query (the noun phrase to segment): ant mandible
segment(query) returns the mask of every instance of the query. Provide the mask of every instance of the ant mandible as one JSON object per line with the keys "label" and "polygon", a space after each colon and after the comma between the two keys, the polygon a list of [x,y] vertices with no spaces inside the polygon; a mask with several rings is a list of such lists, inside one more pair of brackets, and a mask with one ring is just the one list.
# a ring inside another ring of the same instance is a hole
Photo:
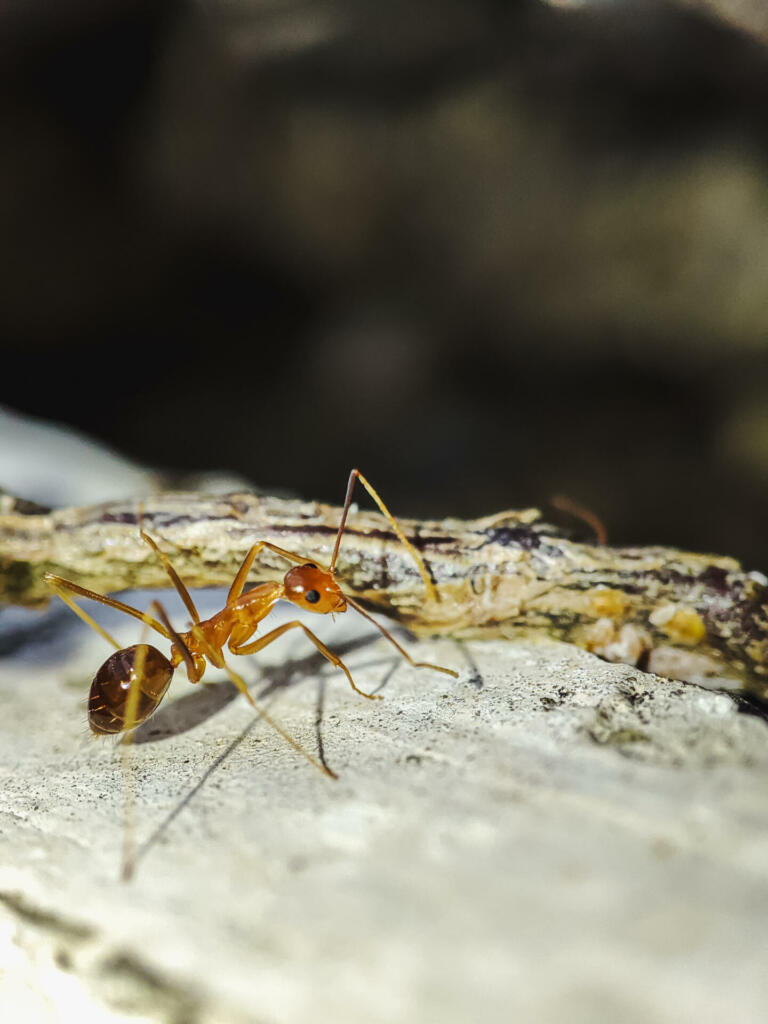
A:
{"label": "ant mandible", "polygon": [[[233,655],[246,655],[258,652],[292,629],[300,629],[330,663],[343,671],[354,691],[369,699],[381,698],[358,689],[347,666],[298,618],[276,627],[257,640],[249,642],[259,626],[280,600],[286,600],[305,610],[319,614],[344,613],[349,605],[376,627],[412,666],[429,668],[457,677],[453,670],[425,662],[415,661],[393,636],[340,587],[336,577],[336,563],[356,481],[360,481],[390,523],[394,531],[415,560],[430,597],[437,598],[436,590],[422,559],[380,497],[359,470],[352,469],[330,564],[324,566],[263,540],[249,549],[232,583],[223,609],[202,621],[189,592],[158,544],[142,529],[140,535],[161,560],[170,579],[193,620],[189,631],[177,633],[159,602],[150,604],[160,620],[124,603],[89,590],[59,576],[47,572],[44,578],[60,598],[82,619],[117,649],[97,671],[89,691],[88,712],[90,729],[96,734],[116,734],[129,731],[147,720],[159,706],[169,687],[174,671],[184,663],[190,683],[201,681],[208,662],[227,671],[233,682],[258,712],[294,747],[326,774],[334,774],[309,755],[264,712],[251,697],[246,682],[226,664],[223,652],[225,643]],[[81,596],[129,614],[146,624],[171,643],[170,659],[149,643],[123,648],[77,604],[70,594]],[[282,582],[263,582],[246,591],[244,586],[257,556],[265,548],[295,564],[287,571]]]}

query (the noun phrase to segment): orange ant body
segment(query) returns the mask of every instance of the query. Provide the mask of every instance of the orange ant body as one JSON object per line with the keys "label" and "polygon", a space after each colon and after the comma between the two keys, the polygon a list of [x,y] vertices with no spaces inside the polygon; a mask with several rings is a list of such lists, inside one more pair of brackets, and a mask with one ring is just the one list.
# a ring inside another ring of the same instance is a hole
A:
{"label": "orange ant body", "polygon": [[[233,682],[255,708],[295,748],[326,774],[334,774],[300,748],[253,700],[244,681],[226,664],[223,653],[225,645],[233,655],[255,654],[293,628],[300,628],[329,662],[343,671],[354,691],[370,699],[380,699],[358,689],[346,665],[299,619],[278,626],[255,641],[251,640],[258,627],[280,600],[286,600],[305,610],[319,614],[344,613],[350,605],[377,628],[412,666],[430,668],[457,677],[453,670],[413,659],[404,648],[351,597],[343,592],[336,578],[336,563],[355,483],[359,479],[415,559],[430,596],[437,598],[436,590],[420,557],[374,489],[356,468],[351,471],[345,502],[330,564],[325,567],[263,540],[253,545],[246,555],[231,586],[223,609],[207,619],[201,620],[190,593],[157,543],[141,529],[142,539],[157,553],[192,619],[190,630],[177,633],[158,601],[151,604],[159,620],[124,603],[89,590],[48,572],[44,579],[70,608],[117,649],[97,671],[91,686],[88,707],[90,729],[97,734],[115,734],[130,731],[153,715],[166,693],[175,669],[184,663],[190,683],[201,681],[208,661],[228,672]],[[170,658],[148,643],[120,649],[120,645],[74,601],[70,594],[87,598],[129,614],[152,628],[171,643]],[[294,563],[281,582],[265,582],[245,591],[246,581],[259,552],[265,548]]]}

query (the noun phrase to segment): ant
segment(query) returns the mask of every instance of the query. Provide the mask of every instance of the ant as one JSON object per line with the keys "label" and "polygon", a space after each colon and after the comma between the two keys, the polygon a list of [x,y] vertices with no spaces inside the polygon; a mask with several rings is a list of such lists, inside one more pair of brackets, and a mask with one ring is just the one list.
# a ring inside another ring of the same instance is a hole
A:
{"label": "ant", "polygon": [[[303,609],[319,614],[341,614],[350,606],[374,625],[412,666],[429,668],[457,677],[455,670],[415,660],[360,604],[342,590],[336,578],[336,563],[355,485],[358,479],[389,521],[396,535],[413,556],[431,599],[439,597],[422,559],[379,496],[359,470],[351,470],[345,501],[330,563],[327,567],[263,540],[249,549],[232,583],[223,609],[207,619],[201,620],[190,593],[157,543],[141,528],[139,534],[161,560],[172,583],[191,616],[191,627],[185,632],[176,632],[161,604],[155,601],[149,606],[159,618],[47,572],[44,578],[54,591],[76,614],[117,649],[99,668],[91,685],[88,704],[89,727],[95,734],[117,734],[130,731],[151,717],[164,698],[175,670],[184,664],[190,683],[201,681],[208,661],[216,667],[227,671],[234,684],[260,714],[282,737],[325,774],[335,778],[335,773],[309,755],[260,708],[251,696],[244,680],[226,664],[223,652],[225,643],[233,655],[255,654],[292,629],[300,629],[330,663],[343,671],[354,691],[369,700],[381,698],[358,689],[347,666],[298,618],[278,626],[254,641],[250,639],[279,600],[286,600]],[[123,649],[69,594],[84,597],[133,616],[171,642],[169,658],[152,645],[141,643]],[[245,591],[245,584],[255,560],[264,548],[294,563],[281,582],[265,582]]]}

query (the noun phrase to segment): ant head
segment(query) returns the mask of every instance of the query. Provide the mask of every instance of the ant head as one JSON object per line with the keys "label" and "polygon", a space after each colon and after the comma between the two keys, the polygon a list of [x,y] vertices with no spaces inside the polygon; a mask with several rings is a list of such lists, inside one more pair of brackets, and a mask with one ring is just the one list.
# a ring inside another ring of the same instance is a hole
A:
{"label": "ant head", "polygon": [[346,611],[346,600],[334,577],[330,572],[320,569],[313,562],[289,569],[284,579],[284,597],[299,607],[320,614]]}

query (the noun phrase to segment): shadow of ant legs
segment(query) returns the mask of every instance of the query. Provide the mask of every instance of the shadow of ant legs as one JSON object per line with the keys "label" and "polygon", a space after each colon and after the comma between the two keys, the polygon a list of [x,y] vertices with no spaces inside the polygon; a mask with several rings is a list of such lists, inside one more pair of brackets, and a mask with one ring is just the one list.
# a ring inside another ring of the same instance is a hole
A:
{"label": "shadow of ant legs", "polygon": [[325,701],[326,685],[326,679],[320,675],[318,679],[317,696],[314,725],[316,739],[317,755],[320,762],[327,770],[332,771],[329,766],[326,759],[322,728]]}
{"label": "shadow of ant legs", "polygon": [[[239,690],[228,680],[211,684],[202,684],[192,693],[184,696],[165,709],[159,709],[153,717],[136,730],[133,741],[138,744],[162,741],[193,728],[210,718],[238,696]],[[307,656],[284,664],[278,671],[268,670],[270,677],[258,695],[260,700],[295,684],[296,676],[316,675],[318,679],[318,690],[315,714],[315,728],[318,756],[322,765],[328,770],[322,732],[326,690],[332,668],[318,651],[314,651]],[[179,800],[145,841],[139,844],[131,858],[129,877],[134,877],[140,863],[158,842],[174,821],[202,789],[214,773],[234,752],[261,720],[257,714],[204,772],[198,780]],[[369,645],[376,635],[370,635],[348,641],[337,648],[339,654],[344,655]],[[383,689],[395,671],[400,659],[394,658],[388,672],[376,689]]]}
{"label": "shadow of ant legs", "polygon": [[[156,736],[148,727],[160,717],[161,711],[137,729],[134,738],[135,743],[155,742],[192,728],[209,718],[240,694],[237,688],[229,681],[200,686],[199,690],[176,701],[168,710],[165,720],[168,724],[158,730],[162,734]],[[130,867],[126,880],[134,877],[141,862],[162,837],[175,820],[203,788],[214,773],[234,752],[257,725],[261,717],[257,714],[203,773],[196,783],[185,793],[153,831],[148,838],[138,845],[130,860]],[[325,658],[317,651],[307,657],[288,664],[286,676],[283,680],[270,680],[259,694],[259,700],[291,685],[292,678],[300,669],[303,675],[318,674],[318,693],[315,716],[315,727],[318,755],[321,764],[328,770],[322,733],[327,674],[320,676],[319,671],[328,664]],[[341,652],[345,654],[370,642],[370,638],[361,638],[342,645]],[[180,715],[172,716],[172,709],[187,702]],[[146,738],[141,737],[146,731]]]}
{"label": "shadow of ant legs", "polygon": [[[239,695],[237,689],[229,680],[210,684],[202,684],[192,693],[184,696],[165,709],[161,709],[134,732],[133,742],[139,744],[163,741],[175,735],[188,731],[210,718]],[[315,714],[315,727],[318,756],[321,764],[330,771],[326,761],[322,731],[326,689],[333,668],[319,652],[313,651],[309,656],[286,663],[277,670],[267,670],[270,677],[258,695],[260,700],[295,684],[296,677],[318,676],[318,691]],[[198,780],[179,800],[148,837],[140,843],[131,857],[127,878],[134,877],[140,863],[157,843],[181,812],[189,805],[215,772],[234,752],[260,721],[261,715],[256,715],[204,772]],[[348,641],[335,649],[340,656],[368,646],[379,635],[373,634]],[[375,659],[368,664],[378,664],[383,660],[392,663],[376,689],[385,687],[399,664],[400,658]]]}
{"label": "shadow of ant legs", "polygon": [[[129,878],[134,877],[141,861],[158,842],[180,813],[186,808],[205,785],[214,773],[234,752],[256,726],[260,720],[260,715],[251,720],[246,726],[204,772],[195,784],[184,794],[152,832],[148,838],[138,845],[131,859]],[[236,696],[239,691],[233,686]]]}
{"label": "shadow of ant legs", "polygon": [[454,642],[461,652],[467,663],[471,671],[471,675],[465,682],[479,690],[484,687],[484,679],[474,658],[472,655],[466,640],[455,639]]}
{"label": "shadow of ant legs", "polygon": [[[211,777],[235,751],[249,735],[259,722],[261,716],[257,715],[232,741],[224,751],[212,762],[193,786],[184,794],[152,832],[136,849],[131,859],[129,878],[134,877],[141,862],[162,837],[175,820],[203,788]],[[318,679],[318,693],[315,718],[315,726],[319,761],[327,768],[322,731],[322,727],[327,679],[327,675]],[[218,684],[211,684],[211,688],[215,688],[227,694],[225,703],[229,703],[240,693],[229,681]],[[343,649],[343,653],[353,650],[368,641],[350,641]],[[327,664],[324,658],[318,653],[302,660]],[[273,683],[260,692],[260,698],[276,689]],[[224,706],[220,697],[216,697],[219,707]],[[137,740],[135,742],[153,742],[153,739]],[[208,718],[214,713],[218,708],[209,712]],[[161,738],[166,738],[170,734],[166,733]],[[143,725],[136,733],[143,731]],[[190,697],[199,697],[197,693]]]}
{"label": "shadow of ant legs", "polygon": [[[261,700],[277,691],[286,689],[297,684],[297,678],[322,675],[327,678],[339,671],[330,665],[320,651],[313,651],[302,658],[285,662],[279,666],[274,666],[264,671],[264,675],[268,677],[266,686],[258,693]],[[366,647],[379,638],[377,634],[370,634],[365,636],[356,638],[334,646],[333,652],[341,657],[355,651]],[[390,661],[389,657],[380,660]],[[382,687],[380,683],[377,690]]]}
{"label": "shadow of ant legs", "polygon": [[[234,700],[240,693],[228,679],[215,682],[197,684],[193,691],[160,708],[133,733],[132,742],[138,745],[160,742],[189,731],[208,720]],[[332,668],[319,652],[314,651],[308,655],[267,671],[268,679],[256,698],[262,699],[297,684],[297,677],[316,676],[321,674],[322,670]],[[338,647],[338,652],[343,655],[366,645],[376,638],[371,636],[350,641]]]}
{"label": "shadow of ant legs", "polygon": [[[319,651],[313,651],[304,658],[291,661],[269,671],[269,679],[266,686],[259,692],[259,700],[295,685],[296,677],[316,676],[318,680],[318,692],[315,717],[315,732],[319,760],[325,768],[329,768],[325,757],[322,727],[326,687],[333,673],[338,672]],[[385,675],[371,692],[375,694],[385,688],[401,661],[399,657],[386,656],[356,666],[357,669],[389,662],[389,667]],[[334,653],[344,657],[351,652],[367,647],[373,641],[378,640],[378,635],[373,634],[353,639],[334,647]]]}

